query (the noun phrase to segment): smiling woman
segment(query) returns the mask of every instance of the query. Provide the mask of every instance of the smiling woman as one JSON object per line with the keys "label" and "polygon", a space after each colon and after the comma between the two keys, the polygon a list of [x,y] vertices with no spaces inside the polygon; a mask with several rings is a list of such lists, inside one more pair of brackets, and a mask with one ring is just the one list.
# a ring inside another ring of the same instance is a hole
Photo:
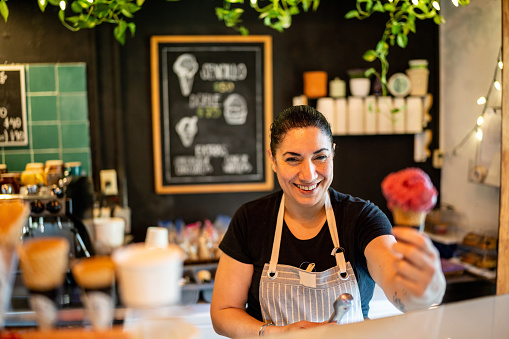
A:
{"label": "smiling woman", "polygon": [[[391,223],[375,204],[332,190],[334,146],[329,123],[321,113],[308,106],[294,106],[279,113],[271,127],[271,142],[268,154],[282,190],[242,205],[235,214],[220,246],[223,252],[217,269],[211,307],[211,319],[217,334],[234,337],[283,332],[320,326],[332,319],[341,324],[363,321],[367,315],[376,282],[390,298],[392,303],[402,311],[429,307],[432,303],[439,303],[445,291],[445,280],[440,268],[439,255],[429,239],[413,229],[394,230],[395,238],[391,233]],[[334,318],[336,297],[351,300],[348,312]]]}

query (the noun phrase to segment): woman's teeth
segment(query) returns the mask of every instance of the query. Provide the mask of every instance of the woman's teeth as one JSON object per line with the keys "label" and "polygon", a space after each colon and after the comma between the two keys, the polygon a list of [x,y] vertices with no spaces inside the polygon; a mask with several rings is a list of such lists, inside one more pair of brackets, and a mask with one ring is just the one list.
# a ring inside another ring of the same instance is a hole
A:
{"label": "woman's teeth", "polygon": [[315,184],[311,186],[305,186],[296,184],[297,187],[301,189],[306,191],[310,191],[316,188],[318,184]]}

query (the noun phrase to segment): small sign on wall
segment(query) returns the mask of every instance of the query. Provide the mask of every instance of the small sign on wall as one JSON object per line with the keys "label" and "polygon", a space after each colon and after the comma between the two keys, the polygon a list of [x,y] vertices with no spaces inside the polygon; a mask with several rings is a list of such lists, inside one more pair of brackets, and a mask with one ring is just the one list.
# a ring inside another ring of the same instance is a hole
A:
{"label": "small sign on wall", "polygon": [[25,74],[23,65],[0,65],[0,146],[6,147],[11,146],[20,146],[28,144],[27,129],[26,103],[25,86]]}

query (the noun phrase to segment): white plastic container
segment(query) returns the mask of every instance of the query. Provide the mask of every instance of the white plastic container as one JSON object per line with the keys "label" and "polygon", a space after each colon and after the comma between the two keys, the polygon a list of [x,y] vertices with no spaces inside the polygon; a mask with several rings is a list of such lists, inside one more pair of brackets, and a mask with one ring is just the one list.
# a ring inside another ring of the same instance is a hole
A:
{"label": "white plastic container", "polygon": [[126,307],[133,308],[155,308],[179,304],[181,293],[181,287],[179,283],[183,275],[183,269],[184,253],[178,246],[170,246],[164,249],[160,248],[149,248],[143,243],[135,243],[116,250],[112,256],[117,268],[117,272],[120,296],[122,302]]}

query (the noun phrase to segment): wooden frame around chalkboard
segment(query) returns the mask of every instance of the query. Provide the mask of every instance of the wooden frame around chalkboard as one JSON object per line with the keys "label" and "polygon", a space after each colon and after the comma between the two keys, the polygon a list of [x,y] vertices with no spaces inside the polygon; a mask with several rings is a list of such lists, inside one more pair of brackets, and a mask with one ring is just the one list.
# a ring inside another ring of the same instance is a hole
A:
{"label": "wooden frame around chalkboard", "polygon": [[[153,142],[155,190],[159,194],[180,194],[226,192],[270,191],[274,186],[273,172],[265,153],[269,146],[269,128],[273,118],[272,107],[272,38],[268,36],[152,36],[151,41],[151,63]],[[190,63],[193,74],[190,82],[179,73]],[[248,118],[231,119],[226,118],[240,111]],[[179,59],[184,53],[189,59],[180,66]],[[203,132],[186,136],[186,131],[199,131]],[[211,143],[198,143],[211,138]]]}

